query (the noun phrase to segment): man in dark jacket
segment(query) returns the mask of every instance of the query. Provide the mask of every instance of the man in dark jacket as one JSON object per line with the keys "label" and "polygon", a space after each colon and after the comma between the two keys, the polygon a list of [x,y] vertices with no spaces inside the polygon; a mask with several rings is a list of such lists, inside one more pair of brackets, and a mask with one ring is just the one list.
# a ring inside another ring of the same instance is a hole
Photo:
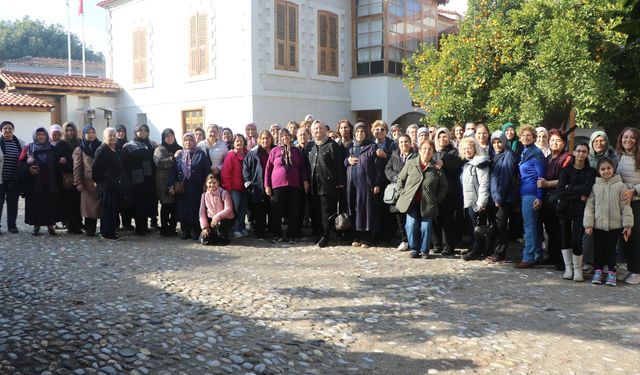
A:
{"label": "man in dark jacket", "polygon": [[317,244],[320,248],[328,245],[329,239],[329,217],[335,213],[337,208],[338,189],[343,189],[345,179],[343,162],[344,160],[344,149],[333,140],[327,137],[327,133],[325,125],[320,121],[315,121],[312,126],[312,133],[314,140],[310,147],[309,153],[310,175],[310,210],[313,226],[320,230],[321,236]]}

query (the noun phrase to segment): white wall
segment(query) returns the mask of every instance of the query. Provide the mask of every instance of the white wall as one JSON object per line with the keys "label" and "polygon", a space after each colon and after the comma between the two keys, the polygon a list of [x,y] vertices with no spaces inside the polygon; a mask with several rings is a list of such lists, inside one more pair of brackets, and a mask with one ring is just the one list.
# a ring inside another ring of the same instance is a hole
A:
{"label": "white wall", "polygon": [[15,127],[14,135],[25,142],[25,144],[30,143],[32,140],[33,131],[36,127],[43,126],[48,129],[51,124],[51,112],[33,112],[11,111],[0,111],[0,121],[11,121]]}
{"label": "white wall", "polygon": [[405,113],[417,111],[411,105],[411,99],[408,91],[398,77],[384,76],[374,76],[376,77],[355,78],[351,80],[351,108],[353,111],[366,110],[382,110],[382,121],[390,123]]}
{"label": "white wall", "polygon": [[[61,109],[60,120],[61,124],[67,121],[74,122],[80,131],[85,125],[84,108],[91,107],[95,109],[96,117],[93,121],[93,124],[100,139],[102,132],[106,126],[107,122],[104,118],[104,111],[97,109],[98,107],[105,108],[114,108],[116,105],[116,97],[104,96],[98,96],[80,97],[76,95],[67,95],[61,98]],[[116,123],[113,118],[110,122],[110,126],[114,127]]]}

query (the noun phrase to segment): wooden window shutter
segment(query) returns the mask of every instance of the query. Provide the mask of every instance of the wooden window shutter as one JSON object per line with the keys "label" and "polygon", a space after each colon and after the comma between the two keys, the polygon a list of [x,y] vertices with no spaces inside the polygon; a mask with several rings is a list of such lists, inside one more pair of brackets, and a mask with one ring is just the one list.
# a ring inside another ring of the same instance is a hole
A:
{"label": "wooden window shutter", "polygon": [[286,69],[286,20],[287,6],[284,2],[276,2],[275,21],[275,65],[277,69]]}
{"label": "wooden window shutter", "polygon": [[147,36],[146,31],[143,27],[139,32],[140,44],[140,82],[147,82]]}
{"label": "wooden window shutter", "polygon": [[334,14],[330,14],[328,17],[328,32],[329,36],[328,47],[329,74],[333,75],[338,76],[338,16]]}
{"label": "wooden window shutter", "polygon": [[133,83],[141,83],[146,82],[147,76],[147,45],[146,41],[147,37],[145,28],[139,28],[134,31],[133,36]]}
{"label": "wooden window shutter", "polygon": [[318,12],[318,71],[319,74],[327,74],[327,47],[328,43],[327,26],[328,23],[327,18],[327,14],[324,12]]}
{"label": "wooden window shutter", "polygon": [[208,49],[208,17],[206,13],[199,13],[197,22],[198,39],[198,74],[205,74],[209,72]]}
{"label": "wooden window shutter", "polygon": [[288,20],[287,18],[288,26],[288,43],[289,41],[288,50],[288,69],[298,71],[297,58],[297,48],[298,50],[297,41],[297,31],[298,29],[297,24],[298,14],[297,9],[297,5],[289,3],[287,5]]}
{"label": "wooden window shutter", "polygon": [[198,29],[197,24],[198,19],[197,15],[190,16],[189,27],[190,42],[189,47],[189,75],[193,76],[198,74],[198,42],[197,33]]}
{"label": "wooden window shutter", "polygon": [[132,42],[133,50],[133,82],[138,84],[139,80],[139,49],[138,30],[136,29],[133,33],[132,38],[133,44]]}

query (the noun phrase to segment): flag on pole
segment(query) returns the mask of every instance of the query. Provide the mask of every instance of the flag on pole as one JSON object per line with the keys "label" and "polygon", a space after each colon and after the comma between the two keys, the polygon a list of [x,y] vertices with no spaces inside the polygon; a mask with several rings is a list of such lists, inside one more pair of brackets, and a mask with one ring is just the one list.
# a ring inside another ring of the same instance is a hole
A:
{"label": "flag on pole", "polygon": [[78,15],[82,15],[83,13],[83,0],[79,0]]}

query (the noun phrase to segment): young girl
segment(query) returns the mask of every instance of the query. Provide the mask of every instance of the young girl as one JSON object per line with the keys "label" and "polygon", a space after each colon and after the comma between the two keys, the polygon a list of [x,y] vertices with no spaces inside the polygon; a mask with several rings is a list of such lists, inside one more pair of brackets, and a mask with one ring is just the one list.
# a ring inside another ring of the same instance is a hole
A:
{"label": "young girl", "polygon": [[229,243],[228,234],[231,227],[233,226],[234,212],[231,194],[220,187],[220,180],[218,175],[209,174],[206,179],[205,183],[207,191],[202,194],[199,213],[200,219],[200,225],[202,229],[200,237],[200,242],[204,245],[225,245]]}
{"label": "young girl", "polygon": [[616,286],[616,245],[621,232],[625,240],[629,238],[633,224],[633,214],[630,206],[624,203],[624,193],[627,189],[620,176],[614,173],[614,166],[609,158],[601,158],[597,165],[597,171],[599,175],[587,200],[583,223],[586,235],[593,236],[594,260],[594,266],[595,270],[592,281],[593,284],[602,284],[602,270],[605,263],[608,267],[608,273],[605,285]]}

